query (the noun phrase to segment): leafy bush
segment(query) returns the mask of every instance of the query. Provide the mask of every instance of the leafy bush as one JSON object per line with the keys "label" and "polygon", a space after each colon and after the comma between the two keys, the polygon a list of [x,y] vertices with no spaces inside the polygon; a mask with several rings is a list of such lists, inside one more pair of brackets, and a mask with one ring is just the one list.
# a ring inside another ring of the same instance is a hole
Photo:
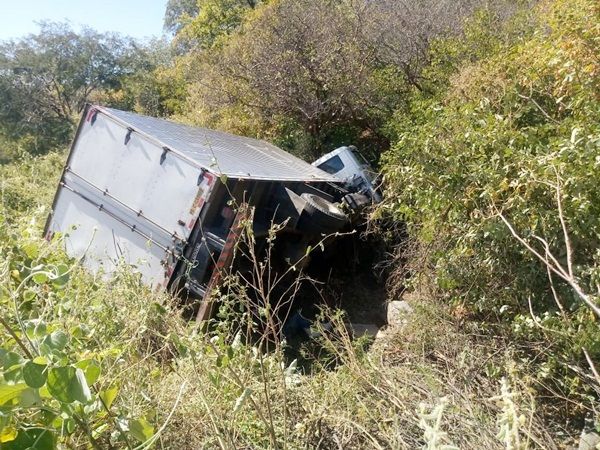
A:
{"label": "leafy bush", "polygon": [[[97,322],[105,310],[112,310],[119,302],[110,298],[124,291],[141,290],[137,276],[127,276],[127,271],[110,286],[82,271],[78,264],[64,255],[60,239],[49,244],[41,239],[41,229],[54,188],[63,159],[62,155],[51,154],[42,159],[26,157],[16,165],[2,166],[0,213],[0,302],[1,308],[0,377],[0,448],[13,449],[27,448],[48,449],[59,445],[104,448],[111,442],[131,447],[136,441],[146,446],[155,440],[154,429],[143,414],[132,417],[139,410],[124,406],[117,398],[125,394],[119,377],[110,372],[120,359],[139,352],[136,338],[141,332],[128,334],[127,340],[120,340],[122,331],[129,329],[114,316]],[[155,307],[151,302],[147,310],[152,313]]]}
{"label": "leafy bush", "polygon": [[0,135],[32,154],[43,154],[64,146],[72,136],[78,118],[87,102],[98,101],[119,106],[134,106],[135,99],[147,110],[157,114],[165,111],[162,101],[169,83],[165,81],[156,82],[148,77],[159,64],[165,64],[165,45],[159,41],[139,43],[132,39],[109,33],[99,33],[86,28],[76,33],[68,24],[43,22],[38,33],[14,40],[0,41]]}
{"label": "leafy bush", "polygon": [[[385,209],[396,218],[406,220],[414,238],[434,249],[428,259],[440,292],[456,305],[466,306],[477,317],[510,330],[536,362],[538,383],[585,402],[597,383],[592,377],[582,347],[598,362],[600,356],[598,320],[573,289],[516,240],[502,218],[528,243],[543,256],[549,250],[565,268],[571,258],[575,279],[598,305],[600,266],[600,189],[597,182],[600,164],[600,70],[598,44],[600,38],[599,5],[590,0],[558,1],[537,7],[538,21],[531,35],[531,22],[519,32],[513,29],[513,39],[487,47],[487,56],[472,64],[464,51],[460,70],[450,77],[440,77],[442,85],[448,79],[449,90],[441,89],[436,96],[415,96],[410,117],[400,114],[395,124],[398,140],[384,161],[388,186]],[[566,243],[561,215],[571,241]],[[454,54],[460,55],[464,48],[454,48]],[[441,47],[447,50],[452,41],[446,41]]]}

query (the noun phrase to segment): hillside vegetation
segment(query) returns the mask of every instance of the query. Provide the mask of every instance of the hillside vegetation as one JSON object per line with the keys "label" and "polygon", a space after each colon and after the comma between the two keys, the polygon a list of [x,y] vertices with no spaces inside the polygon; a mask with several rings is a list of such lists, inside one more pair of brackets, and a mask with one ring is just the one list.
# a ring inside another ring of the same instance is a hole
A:
{"label": "hillside vegetation", "polygon": [[[395,1],[305,1],[169,0],[165,18],[173,42],[137,43],[126,38],[87,31],[79,35],[61,24],[45,24],[39,35],[0,45],[0,372],[0,449],[105,448],[298,448],[555,449],[577,446],[581,431],[599,427],[600,347],[600,4],[593,0],[526,2],[419,2],[400,8]],[[403,325],[388,329],[382,339],[350,338],[342,312],[323,308],[320,336],[295,348],[266,334],[244,312],[250,301],[233,274],[219,292],[223,305],[208,330],[184,319],[175,299],[142,286],[134,268],[123,266],[112,279],[89,273],[65,254],[60,236],[48,243],[41,237],[76,118],[86,100],[267,139],[309,160],[341,144],[358,144],[384,174],[385,201],[371,212],[369,230],[387,243],[388,257],[377,265],[385,268],[389,301],[405,297],[414,309]]]}
{"label": "hillside vegetation", "polygon": [[[586,359],[600,360],[599,310],[597,305],[600,283],[600,200],[598,186],[600,137],[599,6],[588,2],[547,4],[530,34],[506,45],[501,43],[484,60],[465,66],[448,78],[447,88],[437,95],[417,98],[418,110],[396,123],[397,141],[384,158],[390,195],[385,208],[394,218],[405,219],[432,270],[429,275],[442,296],[465,315],[484,321],[491,332],[504,334],[519,344],[523,359],[536,362],[536,383],[576,402],[565,409],[584,407],[585,399],[598,388],[593,379],[590,384],[582,377],[589,367]],[[449,51],[443,46],[443,59]]]}

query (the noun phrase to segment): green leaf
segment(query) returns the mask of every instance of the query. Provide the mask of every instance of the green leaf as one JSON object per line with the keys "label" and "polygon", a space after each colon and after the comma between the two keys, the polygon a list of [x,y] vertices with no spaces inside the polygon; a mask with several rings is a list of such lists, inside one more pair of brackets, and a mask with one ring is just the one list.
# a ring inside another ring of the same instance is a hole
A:
{"label": "green leaf", "polygon": [[129,425],[130,431],[134,438],[141,442],[145,442],[151,438],[154,434],[154,427],[148,422],[143,418],[131,421]]}
{"label": "green leaf", "polygon": [[48,364],[48,360],[46,357],[42,356],[38,356],[33,359],[33,362],[37,364],[46,365]]}
{"label": "green leaf", "polygon": [[48,372],[47,387],[50,394],[57,400],[67,403],[71,403],[77,401],[84,403],[91,401],[92,396],[83,371],[81,369],[70,366],[64,367],[50,368]]}
{"label": "green leaf", "polygon": [[27,335],[30,339],[40,338],[46,335],[47,331],[47,327],[45,322],[38,319],[34,319],[25,322],[25,326]]}
{"label": "green leaf", "polygon": [[46,382],[47,378],[47,371],[46,373],[47,366],[28,361],[23,368],[23,379],[27,385],[33,388],[39,388],[43,386]]}
{"label": "green leaf", "polygon": [[242,393],[236,400],[233,411],[235,413],[239,411],[246,401],[250,396],[252,392],[253,391],[249,388],[245,388]]}
{"label": "green leaf", "polygon": [[75,371],[76,369],[70,366],[66,366],[67,367],[50,368],[48,372],[47,385],[48,390],[53,397],[58,400],[63,402],[70,403],[76,400],[71,396],[69,388],[75,376]]}
{"label": "green leaf", "polygon": [[91,359],[83,360],[75,364],[75,367],[82,369],[85,375],[86,380],[88,385],[94,384],[98,379],[100,375],[101,371],[100,367],[97,362]]}
{"label": "green leaf", "polygon": [[44,339],[41,344],[40,349],[43,353],[48,354],[62,351],[68,343],[68,336],[62,331],[58,330],[48,335]]}
{"label": "green leaf", "polygon": [[75,420],[71,418],[66,418],[63,423],[66,430],[68,434],[72,434],[75,430],[76,426]]}
{"label": "green leaf", "polygon": [[69,272],[68,274],[69,267],[65,264],[58,264],[56,268],[57,276],[52,282],[53,286],[56,287],[61,287],[65,285],[68,281],[69,279]]}
{"label": "green leaf", "polygon": [[55,429],[60,430],[60,435],[71,434],[76,430],[76,422],[72,417],[68,417],[65,413],[63,416],[55,416],[50,425]]}
{"label": "green leaf", "polygon": [[84,324],[79,324],[74,327],[70,330],[70,334],[71,336],[79,339],[87,337],[91,333],[88,327]]}
{"label": "green leaf", "polygon": [[29,387],[23,391],[20,396],[18,405],[23,408],[28,408],[35,404],[39,404],[41,402],[41,398],[39,394],[38,389],[33,388]]}
{"label": "green leaf", "polygon": [[69,266],[67,264],[61,263],[62,264],[57,264],[56,269],[58,276],[62,276],[66,274],[69,270]]}
{"label": "green leaf", "polygon": [[86,380],[84,372],[80,369],[76,369],[76,382],[72,386],[72,392],[75,399],[83,403],[86,403],[92,400],[91,390],[90,392],[89,386]]}
{"label": "green leaf", "polygon": [[2,366],[3,370],[7,371],[8,370],[15,365],[21,364],[25,360],[19,354],[1,349],[0,350],[0,363]]}
{"label": "green leaf", "polygon": [[52,396],[49,391],[48,388],[47,384],[38,389],[38,390],[40,397],[44,399],[51,399],[52,397]]}
{"label": "green leaf", "polygon": [[26,429],[20,429],[15,440],[2,444],[2,450],[21,450],[25,449],[32,450],[54,450],[54,437],[51,431],[43,428],[30,428]]}
{"label": "green leaf", "polygon": [[6,351],[0,348],[0,363],[2,364],[3,374],[6,381],[15,381],[19,378],[20,374],[20,370],[19,370],[25,361],[23,357],[16,353]]}
{"label": "green leaf", "polygon": [[11,402],[15,399],[20,397],[23,392],[28,388],[27,384],[23,383],[19,383],[14,385],[0,385],[0,405],[3,405],[9,402]]}
{"label": "green leaf", "polygon": [[163,315],[167,312],[166,308],[164,306],[157,302],[153,302],[152,305],[152,306],[156,313]]}
{"label": "green leaf", "polygon": [[37,272],[32,276],[32,280],[37,284],[41,284],[46,283],[49,279],[47,273],[43,272]]}
{"label": "green leaf", "polygon": [[28,243],[23,246],[22,249],[27,256],[31,259],[37,258],[39,254],[39,250],[37,246],[33,243]]}
{"label": "green leaf", "polygon": [[17,437],[17,431],[15,427],[11,425],[11,426],[4,426],[0,432],[0,443],[4,443],[12,441]]}
{"label": "green leaf", "polygon": [[117,396],[119,389],[116,385],[104,391],[100,392],[100,397],[106,407],[106,408],[111,409],[110,408],[114,401]]}
{"label": "green leaf", "polygon": [[37,293],[33,290],[28,290],[30,289],[23,291],[23,299],[27,302],[32,302],[37,297]]}

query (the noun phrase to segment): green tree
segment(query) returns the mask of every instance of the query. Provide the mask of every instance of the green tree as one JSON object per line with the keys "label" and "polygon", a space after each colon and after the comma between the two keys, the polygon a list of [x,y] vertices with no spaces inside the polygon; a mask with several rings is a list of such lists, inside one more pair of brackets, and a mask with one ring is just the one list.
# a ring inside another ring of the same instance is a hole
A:
{"label": "green tree", "polygon": [[197,15],[199,11],[198,6],[198,0],[169,0],[167,4],[164,19],[164,29],[169,32],[175,34],[181,30],[185,23]]}
{"label": "green tree", "polygon": [[[586,352],[596,361],[600,356],[600,339],[595,312],[600,302],[600,190],[597,182],[600,163],[600,62],[597,42],[600,37],[600,7],[592,0],[557,1],[534,10],[537,23],[519,19],[518,30],[508,30],[511,40],[482,40],[488,31],[485,21],[469,30],[470,45],[450,40],[435,47],[444,53],[433,58],[440,66],[431,68],[429,75],[437,75],[442,88],[433,96],[414,95],[409,114],[399,113],[396,118],[397,142],[384,158],[388,192],[383,210],[390,211],[395,219],[407,221],[411,237],[427,251],[422,257],[432,271],[431,284],[438,286],[440,295],[492,324],[496,333],[505,333],[531,356],[539,383],[585,403],[596,386],[580,376],[589,369]],[[568,275],[550,267],[568,267]],[[551,262],[545,265],[534,252]]]}
{"label": "green tree", "polygon": [[77,33],[65,24],[43,23],[39,33],[17,40],[5,41],[0,44],[0,132],[8,139],[25,141],[26,147],[34,153],[39,153],[55,146],[64,144],[69,138],[77,117],[87,102],[100,92],[119,88],[121,78],[133,71],[131,55],[136,49],[133,41],[113,34],[101,34],[89,29]]}
{"label": "green tree", "polygon": [[[219,42],[221,38],[226,37],[239,29],[245,17],[248,13],[268,1],[260,0],[196,0],[196,7],[193,11],[188,7],[184,13],[179,16],[178,24],[174,28],[177,32],[175,39],[176,44],[188,49],[209,49]],[[182,4],[186,2],[178,2]]]}
{"label": "green tree", "polygon": [[158,117],[165,117],[181,112],[181,105],[185,96],[185,80],[181,74],[181,68],[173,58],[173,48],[167,39],[154,39],[146,43],[136,44],[135,50],[130,52],[127,58],[127,72],[120,76],[117,88],[102,91],[94,96],[94,100],[119,109],[135,111],[142,114]]}
{"label": "green tree", "polygon": [[[182,34],[189,33],[197,38],[201,50],[190,51],[185,57],[189,66],[189,98],[185,115],[196,123],[268,138],[304,157],[312,158],[337,145],[355,143],[376,159],[380,151],[388,146],[386,124],[395,111],[403,106],[412,89],[423,89],[422,69],[428,65],[430,43],[437,38],[461,34],[466,17],[486,4],[477,0],[459,4],[452,1],[437,2],[429,1],[400,5],[392,0],[379,2],[335,0],[284,0],[262,4],[249,15],[250,3],[237,0],[211,0],[202,3],[199,15],[182,29]],[[504,2],[494,7],[502,10]]]}

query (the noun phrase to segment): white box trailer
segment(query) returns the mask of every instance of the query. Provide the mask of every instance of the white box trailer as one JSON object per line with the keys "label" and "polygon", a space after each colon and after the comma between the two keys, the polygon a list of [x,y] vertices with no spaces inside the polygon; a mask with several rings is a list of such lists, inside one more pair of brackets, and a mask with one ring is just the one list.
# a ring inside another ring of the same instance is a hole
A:
{"label": "white box trailer", "polygon": [[300,254],[323,233],[335,231],[344,226],[348,219],[335,203],[348,193],[339,179],[266,142],[89,104],[83,114],[66,163],[46,226],[45,235],[50,239],[56,233],[63,233],[67,254],[82,259],[88,268],[110,275],[121,261],[135,266],[145,283],[156,288],[184,289],[188,296],[203,300],[219,278],[220,269],[231,262],[231,249],[237,237],[236,226],[246,205],[255,208],[254,226],[259,237],[274,220],[287,220],[286,230],[292,235],[296,253]]}

